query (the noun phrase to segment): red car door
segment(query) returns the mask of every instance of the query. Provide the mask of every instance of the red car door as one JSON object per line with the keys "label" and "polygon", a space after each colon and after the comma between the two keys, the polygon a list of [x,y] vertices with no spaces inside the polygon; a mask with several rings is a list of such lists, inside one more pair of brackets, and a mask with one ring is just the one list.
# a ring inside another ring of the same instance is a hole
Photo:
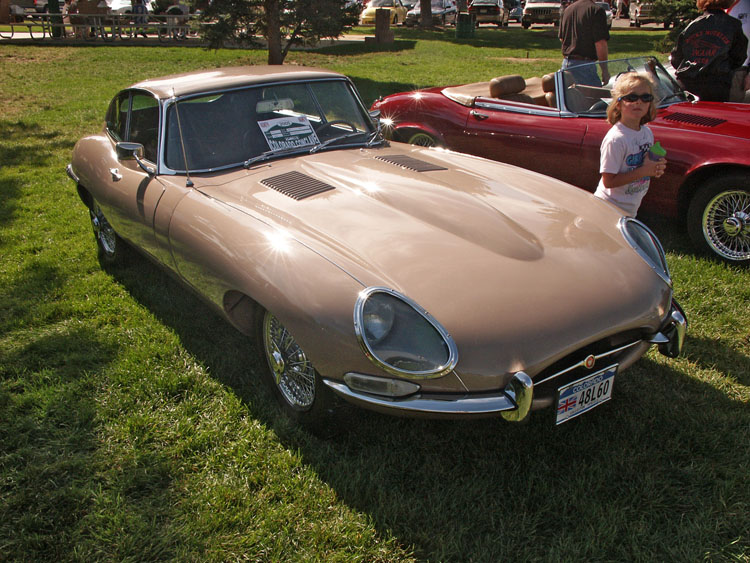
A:
{"label": "red car door", "polygon": [[601,121],[608,126],[604,120],[576,117],[561,117],[558,109],[533,106],[503,103],[496,100],[478,99],[467,121],[463,139],[455,149],[515,165],[563,180],[593,192],[598,181],[600,129],[595,122],[591,136],[586,134],[591,122]]}

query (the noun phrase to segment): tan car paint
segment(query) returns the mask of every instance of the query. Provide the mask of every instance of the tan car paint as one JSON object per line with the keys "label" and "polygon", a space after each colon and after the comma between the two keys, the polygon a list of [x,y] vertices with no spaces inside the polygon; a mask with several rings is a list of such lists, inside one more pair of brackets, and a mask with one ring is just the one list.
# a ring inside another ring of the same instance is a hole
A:
{"label": "tan car paint", "polygon": [[[352,314],[359,291],[369,286],[383,286],[403,292],[431,313],[455,339],[460,354],[455,373],[422,382],[424,391],[462,392],[501,389],[518,369],[532,376],[575,349],[614,334],[633,329],[657,332],[670,307],[671,289],[627,244],[617,226],[620,215],[613,207],[572,186],[526,170],[465,155],[392,143],[380,148],[339,150],[278,159],[246,169],[191,175],[188,187],[185,175],[148,177],[133,160],[117,160],[112,139],[104,132],[78,142],[72,164],[82,184],[108,211],[116,231],[147,251],[232,320],[227,296],[245,294],[275,314],[294,335],[323,377],[340,380],[347,371],[386,375],[363,355],[354,332]],[[146,81],[138,85],[162,97],[204,90],[209,77],[218,89],[254,81],[244,69],[208,71],[187,77]],[[261,184],[260,180],[294,170],[330,184],[335,189],[298,201]],[[390,155],[408,155],[447,169],[417,173],[377,158]],[[108,170],[113,167],[140,179],[134,192],[131,184],[112,182]],[[250,67],[264,83],[270,77]],[[647,344],[632,355],[631,362],[644,352]],[[302,75],[319,76],[322,71],[304,71]]]}

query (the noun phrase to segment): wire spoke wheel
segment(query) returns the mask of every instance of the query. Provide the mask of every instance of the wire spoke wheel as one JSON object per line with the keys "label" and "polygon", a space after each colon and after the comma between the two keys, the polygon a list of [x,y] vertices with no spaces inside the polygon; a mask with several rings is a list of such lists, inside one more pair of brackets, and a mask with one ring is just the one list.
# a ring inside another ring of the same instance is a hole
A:
{"label": "wire spoke wheel", "polygon": [[265,356],[277,389],[283,398],[293,410],[306,410],[311,408],[316,398],[316,372],[311,362],[292,336],[273,314],[266,312],[263,322],[263,342]]}
{"label": "wire spoke wheel", "polygon": [[420,132],[414,134],[409,138],[407,142],[409,144],[427,147],[431,147],[436,146],[436,142],[432,136],[426,133]]}
{"label": "wire spoke wheel", "polygon": [[750,260],[750,192],[739,190],[732,190],[719,193],[709,201],[705,208],[701,222],[704,237],[713,250],[723,258],[733,261],[745,261]]}
{"label": "wire spoke wheel", "polygon": [[93,208],[90,211],[91,222],[95,237],[101,253],[105,259],[113,260],[117,253],[117,235],[107,220],[98,204],[94,204]]}

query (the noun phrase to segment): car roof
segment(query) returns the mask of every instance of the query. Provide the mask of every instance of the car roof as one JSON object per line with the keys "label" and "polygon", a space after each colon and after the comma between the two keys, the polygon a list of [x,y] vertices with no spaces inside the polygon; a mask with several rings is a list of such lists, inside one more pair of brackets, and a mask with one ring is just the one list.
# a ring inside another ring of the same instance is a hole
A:
{"label": "car roof", "polygon": [[162,99],[200,93],[273,82],[330,78],[345,78],[341,74],[318,68],[270,65],[216,68],[149,79],[135,84],[130,87],[146,90]]}

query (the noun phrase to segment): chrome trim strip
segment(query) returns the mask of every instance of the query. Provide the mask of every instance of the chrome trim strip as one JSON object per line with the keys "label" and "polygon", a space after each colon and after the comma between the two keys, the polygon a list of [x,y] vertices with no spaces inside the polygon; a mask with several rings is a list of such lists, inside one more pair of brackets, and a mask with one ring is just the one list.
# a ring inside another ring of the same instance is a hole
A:
{"label": "chrome trim strip", "polygon": [[[432,315],[414,301],[400,293],[388,288],[376,286],[371,286],[360,292],[354,307],[354,327],[356,336],[365,355],[376,365],[388,373],[399,377],[419,380],[437,378],[448,374],[454,369],[458,362],[458,349],[452,337]],[[369,344],[364,336],[363,315],[363,307],[369,296],[378,292],[390,295],[404,302],[436,329],[448,347],[449,354],[445,364],[433,371],[413,372],[399,370],[381,361],[371,349]]]}
{"label": "chrome trim strip", "polygon": [[[565,374],[578,368],[585,367],[585,359],[579,362],[551,375],[540,381],[534,382],[537,386],[545,382]],[[613,349],[601,354],[594,356],[596,363],[601,359],[605,358],[641,344],[642,340],[638,340],[629,344]]]}
{"label": "chrome trim strip", "polygon": [[464,396],[460,398],[428,399],[418,395],[403,399],[392,399],[356,393],[350,389],[342,382],[323,379],[324,384],[340,395],[344,397],[376,407],[411,413],[458,415],[477,415],[498,413],[517,409],[516,405],[505,393],[501,392],[476,397]]}
{"label": "chrome trim strip", "polygon": [[[642,222],[631,217],[623,216],[618,223],[618,227],[623,236],[628,243],[635,251],[655,272],[671,289],[673,284],[667,262],[665,253],[660,241],[653,231]],[[627,226],[632,223],[636,225],[647,233],[658,250],[662,271],[657,270],[659,265],[653,264],[650,258],[645,251],[633,238]]]}
{"label": "chrome trim strip", "polygon": [[490,103],[482,101],[475,101],[474,107],[484,109],[531,115],[536,115],[548,117],[560,117],[560,112],[557,108],[552,108],[527,104],[526,107],[496,102]]}

